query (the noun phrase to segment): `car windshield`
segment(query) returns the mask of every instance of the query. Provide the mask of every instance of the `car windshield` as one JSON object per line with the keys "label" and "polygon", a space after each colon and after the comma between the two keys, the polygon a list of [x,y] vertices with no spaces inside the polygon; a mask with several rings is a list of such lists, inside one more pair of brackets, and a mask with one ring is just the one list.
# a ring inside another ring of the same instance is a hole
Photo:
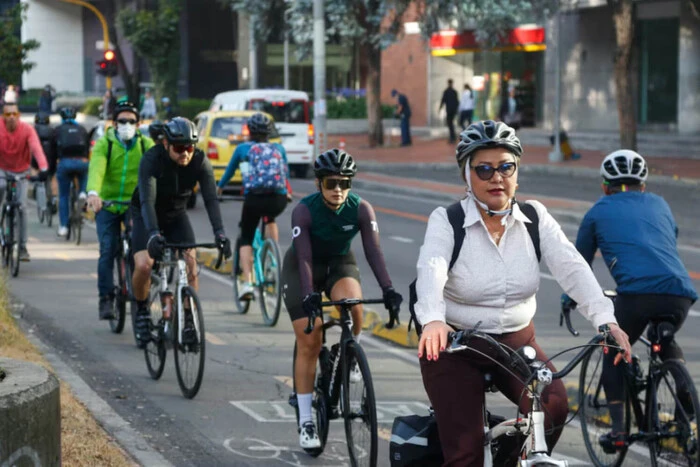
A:
{"label": "car windshield", "polygon": [[222,117],[214,120],[212,124],[210,137],[226,139],[231,135],[241,135],[243,126],[247,119],[242,117]]}
{"label": "car windshield", "polygon": [[307,123],[306,101],[301,100],[283,101],[251,100],[248,107],[252,110],[262,111],[272,115],[276,122],[291,123]]}

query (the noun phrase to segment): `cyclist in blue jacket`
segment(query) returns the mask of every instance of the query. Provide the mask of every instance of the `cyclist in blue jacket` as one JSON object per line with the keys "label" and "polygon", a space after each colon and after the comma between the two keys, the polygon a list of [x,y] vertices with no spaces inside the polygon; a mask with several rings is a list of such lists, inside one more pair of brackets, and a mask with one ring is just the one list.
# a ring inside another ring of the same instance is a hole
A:
{"label": "cyclist in blue jacket", "polygon": [[[668,204],[662,197],[645,191],[648,168],[642,156],[632,150],[618,150],[608,155],[602,163],[600,171],[603,178],[602,188],[605,195],[597,201],[584,217],[578,232],[576,247],[590,265],[598,248],[617,286],[617,295],[615,303],[615,316],[620,326],[628,334],[631,345],[638,340],[649,323],[663,316],[671,319],[677,332],[682,325],[691,306],[698,298],[690,277],[679,256],[676,243],[678,228]],[[614,354],[610,353],[606,358],[602,374],[602,378],[612,421],[612,431],[599,439],[602,448],[609,453],[615,453],[616,446],[625,445],[627,440],[624,425],[623,369],[612,364]],[[662,347],[661,359],[677,358],[683,360],[683,352],[673,340]],[[562,295],[562,302],[574,304],[568,296]]]}

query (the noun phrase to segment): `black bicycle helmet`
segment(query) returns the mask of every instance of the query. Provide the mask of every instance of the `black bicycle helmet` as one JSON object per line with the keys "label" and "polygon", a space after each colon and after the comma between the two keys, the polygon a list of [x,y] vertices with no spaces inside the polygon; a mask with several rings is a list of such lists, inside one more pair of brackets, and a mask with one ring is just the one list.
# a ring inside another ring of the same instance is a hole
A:
{"label": "black bicycle helmet", "polygon": [[198,142],[198,132],[193,122],[183,117],[175,117],[166,124],[163,129],[165,138],[167,139],[170,144],[192,144]]}
{"label": "black bicycle helmet", "polygon": [[35,115],[35,124],[42,125],[46,125],[50,124],[50,116],[48,113],[44,112],[40,112]]}
{"label": "black bicycle helmet", "polygon": [[314,170],[316,178],[321,178],[330,175],[337,175],[349,177],[354,177],[356,173],[357,169],[356,165],[351,155],[340,149],[335,148],[318,155],[314,164]]}
{"label": "black bicycle helmet", "polygon": [[268,135],[270,132],[270,127],[272,124],[271,120],[265,115],[261,113],[256,113],[248,119],[247,123],[250,134],[263,135]]}
{"label": "black bicycle helmet", "polygon": [[59,113],[60,117],[64,120],[73,120],[75,119],[77,114],[75,109],[71,107],[64,107],[59,110]]}
{"label": "black bicycle helmet", "polygon": [[159,120],[155,120],[149,125],[148,130],[150,137],[155,141],[162,139],[164,135],[164,130],[165,124]]}
{"label": "black bicycle helmet", "polygon": [[489,120],[472,123],[465,131],[460,134],[460,141],[456,150],[456,158],[459,166],[479,149],[499,147],[507,149],[514,154],[518,158],[522,156],[523,149],[519,139],[516,135],[514,129],[502,122],[497,122]]}
{"label": "black bicycle helmet", "polygon": [[132,103],[128,101],[121,101],[123,102],[118,102],[114,109],[113,116],[113,120],[116,121],[119,114],[125,111],[133,113],[136,115],[137,120],[140,120],[140,113],[138,108]]}

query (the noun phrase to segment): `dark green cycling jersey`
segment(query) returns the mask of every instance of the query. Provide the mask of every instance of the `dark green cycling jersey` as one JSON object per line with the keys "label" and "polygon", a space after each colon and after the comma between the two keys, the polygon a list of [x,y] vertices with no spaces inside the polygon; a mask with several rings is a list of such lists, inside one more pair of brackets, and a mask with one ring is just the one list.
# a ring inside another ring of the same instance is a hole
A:
{"label": "dark green cycling jersey", "polygon": [[382,288],[392,286],[379,245],[379,231],[374,211],[370,204],[351,191],[344,204],[337,210],[331,210],[324,202],[320,192],[304,197],[292,212],[293,242],[292,247],[296,253],[299,267],[302,297],[313,291],[312,264],[322,264],[328,262],[333,256],[342,256],[348,254],[353,239],[357,233],[361,233],[366,258]]}

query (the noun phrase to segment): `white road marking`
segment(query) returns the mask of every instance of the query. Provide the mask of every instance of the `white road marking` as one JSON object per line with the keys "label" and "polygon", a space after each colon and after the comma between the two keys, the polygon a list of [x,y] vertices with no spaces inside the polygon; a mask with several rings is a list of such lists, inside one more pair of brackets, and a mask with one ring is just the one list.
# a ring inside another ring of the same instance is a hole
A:
{"label": "white road marking", "polygon": [[409,243],[414,243],[414,240],[410,238],[398,236],[389,236],[388,238],[392,240],[397,241],[402,243],[406,243],[411,244]]}

